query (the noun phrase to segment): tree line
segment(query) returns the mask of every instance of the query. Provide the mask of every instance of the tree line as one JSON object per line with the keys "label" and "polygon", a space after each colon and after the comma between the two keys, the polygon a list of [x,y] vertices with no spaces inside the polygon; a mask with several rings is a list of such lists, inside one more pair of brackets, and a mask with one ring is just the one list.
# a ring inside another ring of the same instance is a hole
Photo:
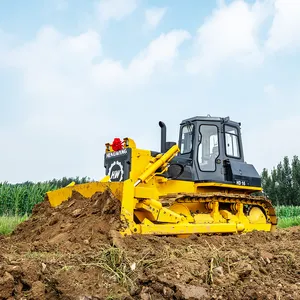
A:
{"label": "tree line", "polygon": [[262,185],[264,194],[271,200],[274,205],[285,205],[300,206],[300,162],[298,156],[294,155],[291,161],[287,156],[274,168],[270,172],[266,169],[264,169],[261,175],[262,179]]}
{"label": "tree line", "polygon": [[70,178],[64,177],[60,179],[54,179],[46,181],[34,183],[35,182],[27,181],[22,183],[12,184],[9,185],[13,186],[25,186],[42,185],[40,184],[46,185],[44,184],[55,187],[55,189],[61,188],[66,186],[72,182],[76,182],[74,183],[79,184],[90,182],[93,181],[88,177],[81,177],[81,179],[78,175],[77,177],[68,177]]}

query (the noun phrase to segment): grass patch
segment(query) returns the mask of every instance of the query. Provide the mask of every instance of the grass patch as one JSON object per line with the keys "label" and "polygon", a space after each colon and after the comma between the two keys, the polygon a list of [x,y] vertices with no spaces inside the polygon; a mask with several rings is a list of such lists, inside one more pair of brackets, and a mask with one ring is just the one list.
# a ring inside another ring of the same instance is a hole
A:
{"label": "grass patch", "polygon": [[111,279],[121,284],[126,287],[135,285],[131,277],[133,271],[131,268],[130,263],[126,255],[125,251],[118,248],[104,246],[99,253],[95,255],[87,256],[85,257],[86,261],[81,264],[82,266],[93,267],[98,267],[104,270],[111,275]]}
{"label": "grass patch", "polygon": [[28,219],[28,216],[26,215],[24,216],[0,216],[0,234],[5,235],[7,235],[11,233],[19,224]]}
{"label": "grass patch", "polygon": [[279,218],[278,223],[278,228],[286,228],[294,226],[299,226],[300,224],[300,216],[296,216],[294,217],[289,217],[283,218]]}
{"label": "grass patch", "polygon": [[146,254],[141,258],[135,261],[131,261],[124,250],[113,246],[105,246],[95,255],[86,255],[85,258],[86,261],[79,264],[86,267],[97,267],[103,269],[107,273],[111,280],[119,283],[127,289],[131,289],[135,287],[139,272],[151,267],[151,266],[162,260],[155,260],[149,259],[149,253]]}
{"label": "grass patch", "polygon": [[300,216],[300,206],[275,206],[276,214],[278,217],[279,218],[285,218],[296,217]]}

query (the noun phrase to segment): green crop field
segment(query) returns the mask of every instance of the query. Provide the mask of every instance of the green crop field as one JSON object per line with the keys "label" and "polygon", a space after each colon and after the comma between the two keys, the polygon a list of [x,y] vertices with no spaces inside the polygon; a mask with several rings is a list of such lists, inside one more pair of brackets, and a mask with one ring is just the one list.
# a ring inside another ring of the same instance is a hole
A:
{"label": "green crop field", "polygon": [[300,206],[276,206],[276,213],[278,217],[279,220],[278,225],[281,228],[286,228],[288,227],[300,225]]}
{"label": "green crop field", "polygon": [[74,182],[78,184],[83,183],[90,181],[90,179],[85,177],[83,178],[75,177],[77,178],[65,178],[58,180],[55,179],[50,181],[37,183],[27,182],[19,184],[12,184],[5,182],[0,184],[0,234],[10,234],[17,225],[25,220],[29,217],[34,206],[44,200],[46,192],[60,188],[65,186],[74,181]]}
{"label": "green crop field", "polygon": [[64,187],[73,181],[77,184],[82,183],[88,182],[90,180],[86,178],[79,179],[77,176],[76,178],[64,178],[60,180],[53,180],[45,182],[31,183],[33,182],[27,182],[19,184],[12,184],[5,182],[0,184],[0,216],[6,215],[21,216],[30,214],[34,205],[43,201],[47,191],[55,190],[59,188]]}
{"label": "green crop field", "polygon": [[[27,219],[30,215],[34,205],[43,201],[46,193],[48,191],[57,189],[67,185],[71,182],[82,183],[90,181],[86,178],[81,179],[77,178],[64,178],[61,180],[54,180],[46,182],[33,183],[29,182],[18,184],[0,183],[0,234],[9,234],[20,223]],[[300,225],[300,206],[275,206],[277,215],[279,220],[278,225],[279,228],[285,228]]]}
{"label": "green crop field", "polygon": [[30,183],[21,185],[13,185],[6,183],[0,183],[0,215],[18,215],[22,216],[26,214],[30,214],[34,205],[43,201],[46,192],[57,188],[57,186],[49,183],[40,183],[34,184]]}

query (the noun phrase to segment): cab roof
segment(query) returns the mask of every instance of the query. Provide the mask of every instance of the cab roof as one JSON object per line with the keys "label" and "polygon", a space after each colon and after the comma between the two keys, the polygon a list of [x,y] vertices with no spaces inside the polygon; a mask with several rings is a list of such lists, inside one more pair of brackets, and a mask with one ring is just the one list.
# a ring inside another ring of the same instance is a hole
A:
{"label": "cab roof", "polygon": [[201,122],[208,122],[206,121],[216,122],[227,123],[227,122],[230,124],[235,124],[240,126],[242,124],[239,122],[231,121],[229,116],[225,117],[213,117],[209,115],[205,116],[196,116],[182,120],[182,121],[180,125],[190,122],[200,121]]}

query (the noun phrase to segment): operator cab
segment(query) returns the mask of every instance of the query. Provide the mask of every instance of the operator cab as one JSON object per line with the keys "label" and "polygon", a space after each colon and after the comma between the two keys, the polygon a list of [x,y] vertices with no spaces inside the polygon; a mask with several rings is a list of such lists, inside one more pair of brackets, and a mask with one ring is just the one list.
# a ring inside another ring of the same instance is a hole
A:
{"label": "operator cab", "polygon": [[[171,162],[168,173],[171,178],[199,182],[213,182],[251,186],[261,186],[261,180],[259,175],[252,165],[245,163],[244,158],[241,135],[240,123],[231,121],[229,117],[223,118],[206,116],[208,117],[197,116],[182,121],[180,125],[179,144],[180,152]],[[165,143],[165,152],[173,143]],[[162,145],[165,137],[162,133]],[[181,166],[181,172],[178,171],[178,166]]]}

